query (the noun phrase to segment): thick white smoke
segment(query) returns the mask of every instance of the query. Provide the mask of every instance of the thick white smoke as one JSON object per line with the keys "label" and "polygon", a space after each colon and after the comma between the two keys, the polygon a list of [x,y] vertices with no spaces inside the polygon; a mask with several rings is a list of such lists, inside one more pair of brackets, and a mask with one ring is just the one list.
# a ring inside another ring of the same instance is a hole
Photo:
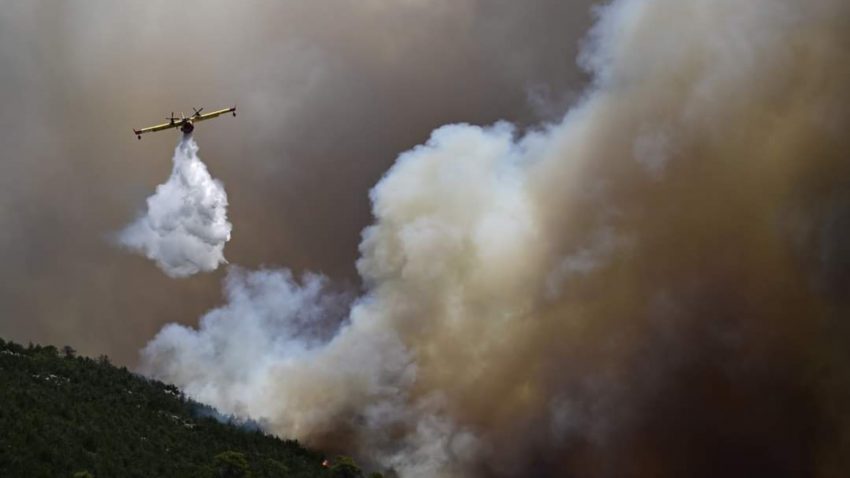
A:
{"label": "thick white smoke", "polygon": [[[288,271],[231,272],[225,286],[228,304],[205,315],[197,330],[177,325],[166,326],[142,353],[146,373],[180,385],[190,395],[230,413],[258,419],[280,435],[351,450],[408,478],[501,474],[517,476],[702,476],[651,446],[675,433],[640,433],[641,418],[661,389],[678,398],[664,371],[686,366],[702,349],[702,339],[685,338],[692,327],[703,327],[725,347],[733,348],[737,335],[715,332],[729,315],[747,325],[741,331],[768,329],[771,334],[752,334],[753,340],[774,340],[759,350],[783,347],[775,324],[798,324],[814,306],[778,225],[789,197],[803,189],[794,183],[815,144],[838,144],[847,111],[835,106],[848,78],[844,54],[848,8],[844,0],[619,0],[603,9],[581,61],[595,76],[594,88],[559,122],[522,135],[505,122],[489,127],[450,125],[436,130],[426,144],[403,154],[371,193],[375,223],[364,231],[357,267],[367,288],[334,330],[340,302],[322,292],[324,280],[310,275],[297,282]],[[722,403],[749,402],[748,379],[728,378],[738,394]],[[684,405],[668,412],[685,421],[701,414]],[[704,384],[700,368],[688,378],[709,390]],[[832,148],[819,151],[823,162],[833,160]],[[642,474],[631,469],[632,463],[647,465]],[[716,403],[701,396],[681,400]],[[697,444],[705,434],[688,436]]]}
{"label": "thick white smoke", "polygon": [[[408,338],[416,336],[437,346],[447,333],[456,341],[479,331],[478,344],[491,344],[532,304],[520,297],[533,291],[534,251],[521,246],[534,240],[535,231],[519,171],[524,147],[513,144],[513,129],[505,123],[489,129],[457,124],[436,131],[427,145],[405,154],[372,193],[378,225],[365,230],[359,269],[372,291],[354,304],[345,322],[329,340],[318,340],[337,302],[321,292],[324,279],[310,275],[298,284],[287,271],[230,272],[224,288],[229,304],[204,316],[197,331],[175,324],[167,326],[144,350],[145,369],[149,373],[182,386],[190,396],[230,413],[259,419],[280,435],[332,442],[350,434],[382,464],[411,477],[430,477],[455,471],[461,476],[465,465],[477,456],[478,440],[472,432],[454,423],[446,414],[446,397],[437,390],[417,397],[412,389],[422,378]],[[416,351],[422,361],[431,361],[440,349]],[[385,431],[396,428],[408,431],[403,437],[390,438]],[[481,371],[451,369],[439,373],[475,374]],[[474,351],[476,343],[462,345]]]}
{"label": "thick white smoke", "polygon": [[177,145],[173,158],[173,170],[168,180],[157,187],[156,193],[147,199],[147,212],[118,234],[120,244],[153,260],[170,277],[186,277],[199,272],[215,270],[219,265],[226,262],[223,252],[225,244],[230,238],[232,226],[227,219],[227,195],[221,182],[212,178],[206,167],[197,155],[198,146],[192,137],[184,137]]}

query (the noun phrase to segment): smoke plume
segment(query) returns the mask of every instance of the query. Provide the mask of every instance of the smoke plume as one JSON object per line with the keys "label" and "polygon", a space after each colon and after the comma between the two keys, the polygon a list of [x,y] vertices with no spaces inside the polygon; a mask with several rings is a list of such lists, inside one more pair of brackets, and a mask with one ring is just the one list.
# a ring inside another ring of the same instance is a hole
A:
{"label": "smoke plume", "polygon": [[222,263],[226,263],[223,253],[225,243],[230,240],[232,226],[227,219],[227,195],[221,182],[212,178],[203,162],[197,156],[198,147],[192,136],[182,137],[175,149],[172,172],[168,180],[156,188],[156,193],[147,199],[147,212],[119,233],[118,239],[120,244],[153,260],[170,277],[185,277],[201,272],[213,271]]}
{"label": "smoke plume", "polygon": [[182,386],[189,395],[229,413],[261,420],[270,431],[333,449],[352,451],[372,466],[394,470],[404,477],[575,476],[590,477],[837,476],[847,468],[850,424],[847,331],[848,158],[850,6],[845,0],[617,0],[600,9],[579,61],[594,76],[593,85],[561,121],[523,132],[506,122],[487,127],[458,124],[436,129],[426,143],[403,154],[370,193],[374,224],[363,231],[357,268],[367,290],[353,302],[328,290],[328,281],[317,274],[297,278],[287,271],[231,271],[225,283],[227,304],[204,315],[197,329],[169,324],[143,350],[144,371]]}
{"label": "smoke plume", "polygon": [[234,3],[228,0],[154,0],[129,4],[105,0],[3,2],[0,19],[0,141],[4,152],[0,174],[0,336],[20,342],[69,344],[85,355],[107,354],[114,362],[135,368],[139,349],[167,322],[195,324],[199,316],[219,303],[222,270],[175,282],[147,262],[103,242],[131,220],[163,177],[166,157],[150,152],[173,150],[176,136],[163,132],[138,141],[129,129],[191,106],[224,107],[237,102],[242,113],[237,118],[205,123],[193,132],[210,171],[226,182],[229,218],[236,232],[226,246],[227,260],[252,269],[268,263],[284,264],[300,275],[304,270],[320,270],[335,282],[356,283],[359,232],[372,221],[367,193],[400,152],[422,143],[438,125],[461,121],[485,125],[504,118],[523,125],[560,117],[588,78],[571,61],[589,21],[589,0],[452,0],[388,2],[339,0]]}

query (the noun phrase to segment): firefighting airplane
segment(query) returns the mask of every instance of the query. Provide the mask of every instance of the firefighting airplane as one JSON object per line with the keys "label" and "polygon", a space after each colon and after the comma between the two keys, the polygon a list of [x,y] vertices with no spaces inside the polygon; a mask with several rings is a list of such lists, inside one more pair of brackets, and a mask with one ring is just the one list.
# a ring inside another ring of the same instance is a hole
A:
{"label": "firefighting airplane", "polygon": [[205,114],[201,114],[202,108],[197,109],[193,107],[194,112],[191,116],[187,117],[182,114],[179,118],[175,117],[173,111],[170,117],[166,117],[169,122],[139,130],[133,129],[139,140],[142,134],[160,131],[173,128],[179,128],[185,135],[189,135],[194,129],[194,123],[214,118],[227,113],[231,113],[235,118],[236,114],[236,106],[232,107],[215,111]]}

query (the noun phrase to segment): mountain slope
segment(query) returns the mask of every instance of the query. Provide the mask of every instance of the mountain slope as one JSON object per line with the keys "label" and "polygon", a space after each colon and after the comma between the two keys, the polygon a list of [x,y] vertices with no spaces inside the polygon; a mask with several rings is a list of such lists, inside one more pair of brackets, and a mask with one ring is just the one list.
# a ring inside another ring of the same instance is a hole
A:
{"label": "mountain slope", "polygon": [[22,346],[0,339],[0,477],[69,477],[73,476],[116,477],[302,477],[360,476],[360,470],[322,467],[323,455],[300,446],[296,441],[278,439],[260,432],[256,426],[241,426],[216,420],[212,409],[186,399],[176,387],[130,373],[126,368],[116,368],[104,357],[97,360],[74,356],[73,350],[67,347],[61,352],[52,346]]}

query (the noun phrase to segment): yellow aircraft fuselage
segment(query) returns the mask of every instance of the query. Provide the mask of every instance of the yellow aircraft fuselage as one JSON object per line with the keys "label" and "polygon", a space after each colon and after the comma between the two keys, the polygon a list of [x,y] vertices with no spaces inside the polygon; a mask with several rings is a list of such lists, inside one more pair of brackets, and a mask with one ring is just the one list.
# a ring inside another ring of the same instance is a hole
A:
{"label": "yellow aircraft fuselage", "polygon": [[160,131],[174,128],[178,128],[186,135],[192,134],[194,127],[194,123],[214,118],[226,113],[231,113],[235,118],[236,114],[236,107],[234,107],[219,110],[205,114],[201,114],[202,108],[198,109],[194,109],[194,114],[188,117],[181,114],[181,118],[176,118],[173,114],[168,118],[170,122],[145,128],[139,130],[133,129],[139,140],[142,134]]}

